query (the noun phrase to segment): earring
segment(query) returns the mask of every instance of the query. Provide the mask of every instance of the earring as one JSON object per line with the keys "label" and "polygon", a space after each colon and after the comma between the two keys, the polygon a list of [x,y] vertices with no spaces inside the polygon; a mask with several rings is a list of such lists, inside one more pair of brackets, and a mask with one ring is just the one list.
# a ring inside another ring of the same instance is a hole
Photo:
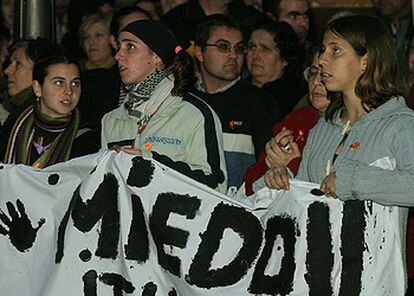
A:
{"label": "earring", "polygon": [[36,101],[39,102],[40,101],[40,97],[36,97]]}

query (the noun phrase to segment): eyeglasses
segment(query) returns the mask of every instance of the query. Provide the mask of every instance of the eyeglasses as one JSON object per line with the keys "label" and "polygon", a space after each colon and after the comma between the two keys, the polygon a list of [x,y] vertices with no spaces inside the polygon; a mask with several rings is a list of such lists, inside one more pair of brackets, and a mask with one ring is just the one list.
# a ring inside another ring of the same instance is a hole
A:
{"label": "eyeglasses", "polygon": [[303,74],[306,81],[310,81],[316,78],[317,75],[320,75],[321,71],[320,69],[314,66],[309,66],[311,67],[307,67],[304,71]]}
{"label": "eyeglasses", "polygon": [[235,53],[239,55],[244,55],[246,51],[246,47],[244,44],[240,43],[233,46],[232,46],[230,42],[220,41],[214,44],[209,44],[205,43],[204,46],[208,46],[217,47],[218,50],[222,53],[223,53],[227,54],[231,52],[234,47],[234,49]]}

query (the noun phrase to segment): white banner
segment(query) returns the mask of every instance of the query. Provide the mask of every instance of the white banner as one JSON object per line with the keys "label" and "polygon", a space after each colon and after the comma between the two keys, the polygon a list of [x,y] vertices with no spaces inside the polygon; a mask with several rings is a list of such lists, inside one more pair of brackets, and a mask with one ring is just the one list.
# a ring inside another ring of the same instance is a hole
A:
{"label": "white banner", "polygon": [[293,185],[290,192],[262,190],[252,199],[231,199],[154,161],[120,153],[105,152],[40,170],[20,165],[0,166],[0,295],[32,296],[79,295],[91,296],[114,295],[289,295],[404,295],[405,277],[400,242],[401,235],[397,224],[399,211],[395,208],[381,206],[370,202],[345,202],[309,193],[319,185],[304,182],[292,181]]}

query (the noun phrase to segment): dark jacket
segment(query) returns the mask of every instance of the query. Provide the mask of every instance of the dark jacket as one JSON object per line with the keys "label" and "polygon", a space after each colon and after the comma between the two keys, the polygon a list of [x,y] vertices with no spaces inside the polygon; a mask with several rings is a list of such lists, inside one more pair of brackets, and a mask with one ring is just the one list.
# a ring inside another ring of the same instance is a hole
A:
{"label": "dark jacket", "polygon": [[280,79],[267,83],[261,87],[262,89],[269,93],[272,98],[274,103],[280,110],[283,119],[288,113],[290,113],[300,100],[307,92],[307,90],[302,78],[297,75],[295,71],[291,71],[285,73]]}
{"label": "dark jacket", "polygon": [[221,122],[223,133],[223,140],[228,176],[228,185],[239,187],[241,184],[245,170],[254,162],[272,135],[272,128],[275,123],[281,120],[280,113],[277,107],[273,104],[270,96],[264,91],[254,86],[248,80],[244,80],[237,83],[225,91],[219,93],[211,94],[195,90],[193,92],[211,106],[218,116]]}

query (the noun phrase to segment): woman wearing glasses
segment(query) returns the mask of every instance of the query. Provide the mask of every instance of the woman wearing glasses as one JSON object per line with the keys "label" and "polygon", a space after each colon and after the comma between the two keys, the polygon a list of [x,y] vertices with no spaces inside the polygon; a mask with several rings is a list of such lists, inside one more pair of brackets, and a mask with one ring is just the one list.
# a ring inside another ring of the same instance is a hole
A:
{"label": "woman wearing glasses", "polygon": [[329,104],[326,89],[322,82],[320,74],[320,68],[318,64],[318,51],[316,51],[313,56],[312,64],[306,68],[303,74],[305,79],[308,83],[309,99],[311,106],[302,108],[292,112],[287,115],[282,122],[276,124],[273,129],[273,137],[266,145],[266,149],[261,154],[257,163],[249,167],[244,176],[246,194],[249,195],[253,194],[253,183],[265,174],[270,176],[280,168],[287,166],[295,176],[300,166],[302,152],[306,142],[310,129],[314,127],[321,116],[323,116]]}
{"label": "woman wearing glasses", "polygon": [[120,31],[118,39],[118,51],[115,56],[118,63],[121,78],[128,91],[125,101],[120,107],[106,114],[102,120],[102,147],[150,157],[196,180],[222,192],[226,192],[226,172],[221,140],[220,124],[214,112],[203,102],[186,91],[192,79],[193,71],[192,59],[176,42],[171,32],[158,21],[141,20],[130,23]]}
{"label": "woman wearing glasses", "polygon": [[291,26],[283,22],[270,22],[258,26],[251,34],[248,44],[246,57],[247,67],[251,76],[251,81],[253,85],[261,88],[271,94],[275,103],[280,110],[283,117],[289,113],[303,96],[306,92],[306,87],[302,84],[301,72],[304,53],[297,36]]}

